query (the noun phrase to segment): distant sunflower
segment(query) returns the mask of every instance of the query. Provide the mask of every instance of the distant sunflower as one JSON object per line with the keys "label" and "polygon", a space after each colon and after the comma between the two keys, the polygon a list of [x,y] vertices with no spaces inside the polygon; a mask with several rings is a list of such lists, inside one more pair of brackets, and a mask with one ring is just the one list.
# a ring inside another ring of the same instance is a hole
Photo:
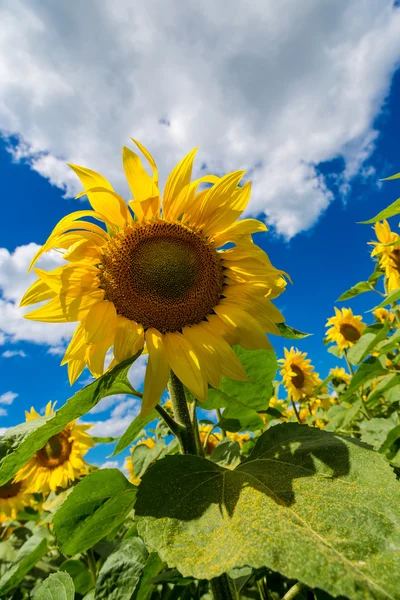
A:
{"label": "distant sunflower", "polygon": [[373,311],[373,314],[377,321],[378,321],[384,324],[387,319],[389,323],[393,323],[394,322],[396,317],[395,317],[394,313],[387,309],[383,308],[378,308]]}
{"label": "distant sunflower", "polygon": [[145,445],[150,449],[156,446],[155,440],[149,437],[141,439],[132,446],[130,452],[130,456],[126,457],[124,465],[129,477],[128,476],[129,481],[135,485],[139,485],[141,478],[136,475],[134,468],[132,457],[133,452],[138,446]]}
{"label": "distant sunflower", "polygon": [[[88,473],[88,466],[83,457],[94,444],[92,437],[85,432],[92,426],[83,424],[77,425],[75,420],[66,426],[61,432],[51,437],[47,442],[18,472],[15,478],[16,483],[25,479],[29,491],[36,492],[41,491],[45,493],[49,491],[55,491],[59,488],[66,488],[73,481]],[[40,416],[32,406],[30,412],[25,412],[27,422]],[[45,415],[48,416],[54,413],[54,407],[50,401],[46,406]]]}
{"label": "distant sunflower", "polygon": [[35,502],[34,496],[26,491],[26,481],[17,481],[9,480],[7,483],[0,487],[0,523],[10,520],[16,519],[18,513],[28,506],[32,506]]}
{"label": "distant sunflower", "polygon": [[244,443],[250,440],[251,438],[250,434],[248,433],[228,432],[227,433],[227,437],[229,437],[232,441],[236,441],[241,446],[239,447],[243,447]]}
{"label": "distant sunflower", "polygon": [[199,425],[199,434],[200,442],[204,449],[207,455],[210,455],[215,448],[221,440],[222,438],[221,434],[215,431],[212,425]]}
{"label": "distant sunflower", "polygon": [[344,350],[353,346],[359,339],[366,326],[362,321],[362,317],[360,316],[353,315],[352,310],[345,308],[340,310],[335,307],[335,316],[328,319],[326,326],[327,327],[331,325],[327,332],[327,340],[336,343],[340,350]]}
{"label": "distant sunflower", "polygon": [[388,223],[385,219],[382,223],[377,222],[374,228],[378,241],[369,242],[375,246],[371,254],[372,257],[377,256],[381,268],[385,273],[387,292],[389,293],[400,288],[400,246],[394,245],[387,245],[399,242],[399,235],[391,230]]}
{"label": "distant sunflower", "polygon": [[277,360],[282,364],[282,368],[280,372],[283,378],[283,384],[289,395],[295,402],[307,396],[311,396],[315,388],[321,381],[317,373],[315,372],[310,360],[306,358],[307,354],[300,351],[292,347],[290,350],[284,349],[285,358]]}
{"label": "distant sunflower", "polygon": [[[266,253],[252,242],[251,234],[267,230],[263,223],[254,219],[237,220],[247,206],[251,190],[249,182],[239,186],[245,171],[236,171],[220,177],[209,174],[191,182],[192,167],[196,149],[189,153],[172,171],[167,179],[161,204],[157,167],[153,158],[143,146],[135,141],[151,166],[152,176],[148,175],[137,155],[128,148],[123,148],[123,166],[133,198],[127,205],[102,175],[82,167],[70,165],[79,178],[93,210],[80,210],[63,218],[34,258],[31,267],[42,254],[52,249],[62,250],[66,264],[50,272],[35,268],[38,279],[24,295],[21,306],[48,301],[24,317],[34,320],[48,322],[79,322],[62,362],[67,364],[71,385],[87,365],[95,378],[103,374],[105,354],[113,347],[113,365],[134,355],[146,346],[149,358],[146,372],[141,415],[147,415],[158,402],[165,388],[171,370],[198,400],[205,400],[209,383],[217,388],[222,376],[246,381],[246,374],[231,345],[238,344],[247,349],[272,348],[265,333],[281,334],[276,324],[284,321],[283,316],[271,301],[285,290],[284,273],[273,267]],[[104,222],[108,231],[93,222],[81,220],[86,217]],[[200,184],[208,184],[207,189],[198,190]],[[234,244],[228,249],[221,249],[228,243]]]}
{"label": "distant sunflower", "polygon": [[347,385],[349,385],[351,380],[351,376],[347,373],[343,367],[336,367],[331,369],[329,374],[332,376],[332,380],[335,385],[337,385],[342,382],[346,384]]}

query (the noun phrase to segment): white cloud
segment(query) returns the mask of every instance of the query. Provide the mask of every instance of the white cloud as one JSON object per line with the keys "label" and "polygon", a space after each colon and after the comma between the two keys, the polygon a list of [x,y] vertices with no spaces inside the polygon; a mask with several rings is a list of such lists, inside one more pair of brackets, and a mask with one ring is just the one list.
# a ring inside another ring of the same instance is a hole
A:
{"label": "white cloud", "polygon": [[51,355],[58,356],[63,356],[65,352],[65,347],[63,346],[53,346],[48,349],[47,353]]}
{"label": "white cloud", "polygon": [[96,414],[107,411],[112,407],[126,398],[126,395],[120,394],[116,395],[112,395],[102,398],[89,412],[89,414]]}
{"label": "white cloud", "polygon": [[8,428],[0,427],[0,436],[4,435],[6,432]]}
{"label": "white cloud", "polygon": [[115,468],[121,470],[122,470],[120,464],[118,460],[107,460],[99,467],[100,469]]}
{"label": "white cloud", "polygon": [[0,416],[7,416],[8,413],[7,410],[1,407],[0,408]]}
{"label": "white cloud", "polygon": [[90,435],[105,437],[109,436],[116,437],[122,435],[134,418],[139,414],[141,405],[140,399],[134,398],[128,398],[115,406],[109,418],[101,421],[90,422],[85,417],[85,422],[89,422],[94,426],[90,431]]}
{"label": "white cloud", "polygon": [[6,350],[0,355],[4,358],[11,358],[16,356],[23,357],[27,357],[27,354],[22,350],[18,350],[14,351]]}
{"label": "white cloud", "polygon": [[15,399],[18,395],[17,393],[10,391],[9,391],[0,395],[0,404],[9,405],[11,405]]}
{"label": "white cloud", "polygon": [[138,390],[142,390],[143,387],[145,374],[147,365],[148,355],[143,353],[133,364],[131,368],[128,373],[128,378],[130,382],[134,389]]}
{"label": "white cloud", "polygon": [[[31,260],[39,248],[34,242],[18,247],[12,252],[4,248],[0,248],[0,342],[7,342],[26,341],[45,344],[58,347],[62,341],[69,338],[75,327],[74,323],[59,324],[36,322],[24,319],[23,314],[30,311],[33,307],[19,308],[19,302],[28,288],[37,278],[34,272],[28,273],[28,268]],[[61,256],[56,252],[51,252],[42,257],[37,264],[39,268],[51,270],[60,265],[62,261]]]}
{"label": "white cloud", "polygon": [[15,159],[27,161],[32,168],[71,195],[80,189],[74,176],[65,165],[66,161],[79,163],[104,172],[120,191],[126,192],[120,161],[120,148],[132,134],[152,150],[159,164],[162,181],[170,167],[194,146],[200,145],[196,174],[203,163],[216,172],[247,168],[254,184],[250,213],[265,212],[278,231],[289,237],[310,227],[333,199],[315,165],[342,155],[346,164],[341,180],[343,194],[373,150],[376,134],[372,126],[388,92],[391,78],[400,58],[400,9],[394,9],[392,0],[311,0],[307,2],[230,0],[228,16],[224,0],[203,4],[194,0],[132,3],[128,0],[112,0],[59,3],[21,0],[4,0],[0,21],[0,128],[6,133],[19,135],[20,142],[12,148]]}

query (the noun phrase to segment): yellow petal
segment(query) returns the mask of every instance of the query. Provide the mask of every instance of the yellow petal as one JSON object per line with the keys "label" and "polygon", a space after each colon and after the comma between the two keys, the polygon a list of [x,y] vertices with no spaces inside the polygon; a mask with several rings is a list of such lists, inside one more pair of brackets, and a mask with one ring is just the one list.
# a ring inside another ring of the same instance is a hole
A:
{"label": "yellow petal", "polygon": [[180,333],[176,332],[172,333],[165,333],[164,340],[165,349],[171,369],[182,383],[201,401],[205,401],[208,389],[206,379],[202,367],[202,363],[198,354],[189,340]]}
{"label": "yellow petal", "polygon": [[158,171],[155,160],[148,150],[139,142],[133,138],[131,138],[133,142],[137,145],[139,149],[146,158],[148,161],[152,169],[153,173],[152,178],[156,186],[158,186]]}
{"label": "yellow petal", "polygon": [[[215,185],[211,187],[203,197],[199,213],[197,226],[201,228],[209,224],[215,214],[221,214],[221,211],[225,212],[223,207],[231,200],[238,188],[238,184],[244,175],[244,171],[237,171],[235,172],[229,173],[220,179]],[[230,206],[228,203],[229,209],[230,211]]]}
{"label": "yellow petal", "polygon": [[103,215],[106,220],[117,226],[122,227],[132,222],[132,216],[124,199],[112,189],[108,189],[104,187],[96,185],[86,189],[75,197],[79,198],[86,194],[94,210]]}
{"label": "yellow petal", "polygon": [[146,344],[149,356],[145,377],[141,412],[140,414],[142,418],[148,415],[151,411],[158,403],[166,387],[169,375],[170,369],[165,350],[163,336],[159,331],[153,328],[149,328],[146,333]]}
{"label": "yellow petal", "polygon": [[103,289],[91,294],[80,297],[74,297],[62,295],[58,296],[43,306],[23,316],[27,319],[45,322],[72,322],[81,320],[86,314],[92,305],[102,300],[104,293]]}
{"label": "yellow petal", "polygon": [[214,237],[214,244],[217,246],[221,246],[228,242],[234,242],[239,239],[244,235],[249,235],[258,232],[263,232],[267,231],[266,225],[261,221],[254,219],[243,219],[235,222],[226,229],[218,233]]}
{"label": "yellow petal", "polygon": [[38,280],[31,285],[22,298],[20,303],[20,307],[21,307],[36,303],[56,297],[56,293],[52,290],[49,287],[45,282]]}
{"label": "yellow petal", "polygon": [[86,345],[85,336],[85,329],[84,322],[78,323],[78,325],[72,337],[60,365],[63,365],[73,358],[84,357]]}
{"label": "yellow petal", "polygon": [[165,218],[169,218],[169,212],[178,196],[183,189],[190,184],[191,177],[194,158],[198,148],[195,148],[184,157],[169,174],[165,185],[163,199],[163,214]]}
{"label": "yellow petal", "polygon": [[239,344],[246,349],[253,350],[264,348],[265,349],[271,349],[272,347],[264,332],[256,320],[243,310],[232,304],[219,304],[214,307],[214,309],[217,315],[230,327],[238,334],[239,340]]}
{"label": "yellow petal", "polygon": [[211,321],[212,322],[205,322],[201,324],[203,328],[201,334],[200,334],[205,343],[211,344],[218,353],[222,374],[227,377],[236,380],[243,381],[247,381],[248,378],[243,366],[238,357],[227,341],[217,334],[215,322]]}
{"label": "yellow petal", "polygon": [[139,350],[143,348],[144,342],[144,331],[142,326],[133,321],[118,315],[117,320],[117,326],[114,344],[114,356],[118,363],[135,355]]}
{"label": "yellow petal", "polygon": [[[122,157],[125,174],[134,200],[129,202],[130,205],[139,219],[150,218],[159,214],[159,189],[153,178],[148,175],[143,166],[139,156],[127,147],[123,147]],[[143,201],[147,203],[142,205]]]}
{"label": "yellow petal", "polygon": [[86,349],[86,361],[89,369],[92,375],[96,378],[101,376],[104,372],[104,363],[106,354],[111,345],[109,341],[95,344],[90,344]]}
{"label": "yellow petal", "polygon": [[165,213],[165,207],[163,204],[163,216],[171,221],[177,219],[183,215],[183,222],[196,223],[198,210],[200,205],[201,199],[208,191],[208,189],[196,194],[198,187],[201,183],[210,183],[214,184],[218,182],[219,178],[213,175],[206,175],[192,182],[180,190],[182,191],[175,197],[174,201]]}
{"label": "yellow petal", "polygon": [[[97,278],[99,271],[96,267],[88,264],[76,264],[72,265],[64,265],[52,271],[46,271],[39,269],[33,269],[41,281],[44,281],[55,293],[64,293],[67,295],[82,295],[90,290],[96,291],[99,287],[99,283]],[[68,290],[72,290],[71,294]]]}
{"label": "yellow petal", "polygon": [[90,308],[85,321],[86,343],[91,344],[99,344],[114,338],[117,325],[117,315],[115,307],[113,303],[105,300],[102,300]]}
{"label": "yellow petal", "polygon": [[202,323],[198,325],[188,326],[183,328],[182,333],[189,341],[195,349],[195,352],[200,354],[201,361],[203,365],[207,380],[213,387],[219,387],[222,375],[220,364],[219,356],[216,350],[207,337],[207,333],[204,329]]}
{"label": "yellow petal", "polygon": [[99,245],[87,240],[83,239],[78,241],[71,245],[68,249],[63,255],[63,259],[72,262],[77,262],[87,260],[93,263],[93,258],[97,264],[100,260],[100,250]]}
{"label": "yellow petal", "polygon": [[225,229],[239,218],[246,207],[250,198],[251,192],[251,186],[250,182],[248,182],[233,193],[220,208],[207,218],[204,229],[204,233],[207,235],[212,235],[223,229]]}

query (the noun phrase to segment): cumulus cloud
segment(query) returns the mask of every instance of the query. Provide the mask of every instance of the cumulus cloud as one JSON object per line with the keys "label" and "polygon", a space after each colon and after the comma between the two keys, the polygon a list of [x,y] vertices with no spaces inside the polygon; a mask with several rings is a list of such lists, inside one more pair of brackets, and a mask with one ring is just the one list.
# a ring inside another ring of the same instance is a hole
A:
{"label": "cumulus cloud", "polygon": [[9,405],[11,405],[18,395],[17,393],[10,391],[9,391],[0,395],[0,404]]}
{"label": "cumulus cloud", "polygon": [[122,469],[118,460],[108,460],[101,464],[99,468],[102,469],[115,468],[121,470],[123,470]]}
{"label": "cumulus cloud", "polygon": [[[23,295],[28,288],[37,278],[34,272],[28,273],[28,267],[39,246],[33,242],[26,245],[20,246],[11,252],[5,248],[0,248],[0,343],[24,341],[46,344],[58,347],[62,341],[69,338],[74,328],[74,324],[57,324],[29,321],[23,318],[23,314],[30,311],[32,307],[19,308],[19,303]],[[60,265],[62,260],[60,254],[52,252],[42,257],[37,264],[39,268],[51,270]]]}
{"label": "cumulus cloud", "polygon": [[27,355],[23,350],[18,350],[14,351],[6,350],[0,355],[4,358],[11,358],[16,356],[23,357],[23,358],[28,356]]}
{"label": "cumulus cloud", "polygon": [[19,135],[19,142],[10,147],[16,160],[23,160],[70,196],[80,190],[74,176],[65,165],[65,161],[80,163],[105,173],[119,191],[126,193],[120,162],[120,148],[132,135],[149,147],[158,161],[162,181],[172,165],[194,146],[200,145],[196,175],[202,166],[219,173],[246,167],[254,185],[249,213],[262,214],[287,238],[312,226],[334,197],[318,171],[318,164],[342,155],[345,166],[339,184],[344,195],[372,152],[377,134],[372,125],[388,93],[392,76],[400,57],[400,11],[391,0],[310,0],[306,2],[231,0],[228,18],[224,0],[203,4],[195,0],[133,3],[128,0],[54,3],[37,0],[4,0],[0,22],[0,128],[4,134]]}
{"label": "cumulus cloud", "polygon": [[137,398],[120,395],[117,395],[102,399],[96,407],[91,410],[89,414],[96,414],[112,408],[111,412],[109,417],[103,420],[97,421],[89,421],[85,416],[85,422],[89,423],[93,426],[90,432],[91,435],[105,437],[109,436],[113,437],[117,437],[123,434],[135,417],[139,414],[141,406],[141,400]]}

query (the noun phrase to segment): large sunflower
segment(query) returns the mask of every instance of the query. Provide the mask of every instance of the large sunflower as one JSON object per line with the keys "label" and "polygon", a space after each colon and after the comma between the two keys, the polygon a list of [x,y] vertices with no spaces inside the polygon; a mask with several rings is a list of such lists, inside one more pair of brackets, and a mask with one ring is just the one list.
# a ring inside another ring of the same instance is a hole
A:
{"label": "large sunflower", "polygon": [[371,254],[372,257],[377,256],[381,268],[385,273],[387,292],[389,293],[400,288],[400,246],[396,245],[387,245],[398,242],[400,237],[397,233],[391,231],[388,223],[385,219],[382,223],[378,222],[374,228],[378,241],[374,241],[369,243],[375,246]]}
{"label": "large sunflower", "polygon": [[331,326],[327,332],[326,339],[336,343],[340,350],[344,350],[353,346],[359,339],[366,326],[362,321],[362,317],[354,315],[351,309],[343,308],[345,309],[340,310],[335,307],[335,316],[328,319],[326,327]]}
{"label": "large sunflower", "polygon": [[289,395],[295,402],[307,396],[311,396],[315,388],[321,381],[318,374],[315,372],[310,360],[306,358],[307,354],[300,351],[292,347],[290,350],[284,349],[284,358],[277,361],[283,364],[280,372],[283,378],[283,384]]}
{"label": "large sunflower", "polygon": [[[94,444],[92,438],[85,431],[92,426],[83,424],[77,425],[75,420],[66,426],[61,432],[51,437],[47,442],[18,472],[15,478],[16,483],[24,479],[30,492],[42,491],[46,494],[49,490],[54,491],[59,487],[64,488],[68,487],[69,483],[88,473],[88,467],[83,457]],[[30,412],[25,412],[27,422],[40,416],[32,406]],[[46,407],[45,413],[47,417],[55,412],[50,401]]]}
{"label": "large sunflower", "polygon": [[[146,346],[149,355],[142,405],[142,416],[148,414],[161,397],[171,369],[198,400],[206,400],[208,384],[218,387],[222,375],[244,381],[247,375],[230,345],[238,344],[248,349],[271,348],[265,333],[280,334],[276,324],[285,320],[271,301],[285,289],[284,273],[275,269],[264,252],[252,242],[251,233],[267,230],[265,225],[254,219],[237,220],[247,205],[250,195],[250,183],[239,186],[245,171],[232,172],[220,178],[210,174],[191,182],[192,166],[196,150],[191,151],[171,172],[166,182],[161,209],[157,169],[153,158],[143,146],[135,142],[152,167],[152,176],[148,175],[137,155],[127,148],[123,148],[123,166],[133,198],[128,206],[103,176],[86,168],[70,165],[81,180],[93,210],[82,210],[63,217],[32,261],[32,266],[42,254],[52,249],[62,249],[66,264],[50,272],[35,268],[38,279],[22,298],[21,306],[49,301],[25,316],[29,319],[50,322],[79,322],[62,362],[67,363],[70,382],[74,382],[87,364],[94,377],[104,373],[105,353],[113,346],[113,365],[131,356]],[[105,222],[107,231],[92,222],[84,221],[83,216]],[[207,188],[199,191],[200,184],[208,184]],[[228,242],[234,246],[221,250]]]}
{"label": "large sunflower", "polygon": [[0,487],[0,523],[7,521],[16,519],[18,513],[26,507],[31,506],[36,502],[34,496],[26,491],[27,486],[25,481],[15,481],[11,480]]}

